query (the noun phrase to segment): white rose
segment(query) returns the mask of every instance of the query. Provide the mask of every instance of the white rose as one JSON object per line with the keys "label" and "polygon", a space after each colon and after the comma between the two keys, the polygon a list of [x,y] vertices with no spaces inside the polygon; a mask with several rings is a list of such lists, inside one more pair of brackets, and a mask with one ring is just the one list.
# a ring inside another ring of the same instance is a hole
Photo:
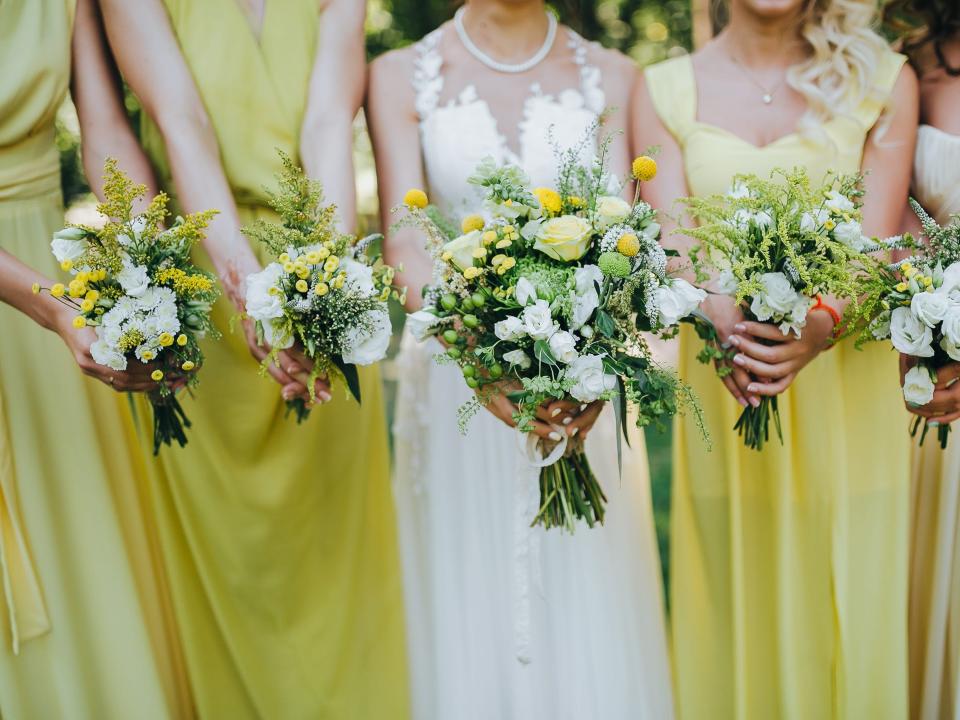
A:
{"label": "white rose", "polygon": [[827,196],[825,203],[825,207],[831,211],[838,214],[848,213],[855,210],[854,203],[848,198],[838,191],[831,191]]}
{"label": "white rose", "polygon": [[149,286],[149,279],[147,268],[143,266],[133,264],[128,258],[124,258],[121,271],[117,274],[116,278],[126,294],[133,297],[138,297],[144,294],[147,290]]}
{"label": "white rose", "polygon": [[345,285],[350,288],[356,293],[365,296],[372,295],[375,291],[375,286],[373,280],[373,271],[371,267],[350,258],[346,258],[342,260],[340,267],[346,275]]}
{"label": "white rose", "polygon": [[430,334],[430,330],[441,320],[436,315],[426,310],[421,310],[408,314],[406,320],[406,324],[414,338],[419,341],[423,341]]}
{"label": "white rose", "polygon": [[500,340],[511,341],[515,340],[523,336],[525,327],[524,322],[518,317],[510,316],[494,325],[494,333]]}
{"label": "white rose", "polygon": [[289,330],[288,324],[280,318],[274,318],[261,321],[261,326],[263,331],[264,339],[269,346],[281,350],[286,349],[292,346],[294,342],[293,334]]}
{"label": "white rose", "polygon": [[348,330],[345,336],[345,345],[343,359],[344,363],[359,365],[368,365],[380,361],[385,357],[392,333],[392,329],[388,312],[383,309],[376,309],[368,312],[368,317],[371,321],[371,328],[354,327]]}
{"label": "white rose", "polygon": [[90,345],[90,353],[95,362],[102,365],[121,372],[127,368],[127,358],[112,345],[107,342],[102,338],[99,338]]}
{"label": "white rose", "polygon": [[931,328],[915,317],[909,308],[900,306],[892,311],[890,322],[890,331],[892,343],[897,350],[905,354],[918,357],[931,357],[935,354],[932,345],[933,334]]}
{"label": "white rose", "polygon": [[576,346],[576,338],[568,332],[564,331],[558,331],[550,337],[549,344],[551,352],[556,360],[565,364],[569,364],[575,360],[579,355]]}
{"label": "white rose", "polygon": [[595,291],[598,284],[602,285],[604,276],[599,267],[595,265],[585,265],[576,269],[574,275],[575,286],[578,294],[582,294],[591,291]]}
{"label": "white rose", "polygon": [[945,317],[950,307],[949,297],[945,293],[925,291],[914,295],[911,301],[910,310],[919,320],[931,328],[936,327]]}
{"label": "white rose", "polygon": [[528,355],[523,351],[518,349],[505,353],[502,358],[507,362],[524,370],[528,369],[531,365],[531,361]]}
{"label": "white rose", "polygon": [[67,260],[74,262],[83,254],[87,246],[86,242],[80,239],[76,239],[76,233],[71,232],[68,236],[67,231],[76,231],[83,232],[76,228],[68,228],[55,234],[51,243],[51,249],[58,262],[62,263]]}
{"label": "white rose", "polygon": [[834,230],[834,237],[840,242],[856,250],[862,250],[868,242],[863,235],[860,223],[853,221],[846,221],[838,224]]}
{"label": "white rose", "polygon": [[248,276],[246,282],[246,312],[253,319],[263,321],[283,317],[283,296],[278,292],[271,293],[272,289],[277,288],[280,281],[284,274],[282,266],[277,263],[271,263],[261,271]]}
{"label": "white rose", "polygon": [[782,273],[777,272],[773,273],[764,273],[759,277],[764,290],[752,300],[751,309],[759,320],[765,321],[776,315],[784,315],[790,312],[798,301],[799,294],[793,287],[786,276]]}
{"label": "white rose", "polygon": [[579,329],[587,323],[599,305],[599,296],[596,289],[591,287],[588,291],[576,294],[571,311],[571,327],[575,330]]}
{"label": "white rose", "polygon": [[596,219],[598,228],[605,229],[626,219],[630,214],[632,209],[630,204],[620,197],[611,195],[605,195],[598,198],[596,204]]}
{"label": "white rose", "polygon": [[515,296],[518,302],[524,306],[538,299],[537,292],[532,283],[526,277],[521,277],[517,282],[515,288]]}
{"label": "white rose", "polygon": [[707,293],[701,289],[695,287],[683,279],[674,279],[671,284],[658,287],[654,292],[654,303],[657,308],[659,324],[664,328],[673,326],[696,309],[706,297]]}
{"label": "white rose", "polygon": [[808,212],[804,213],[801,219],[800,228],[802,232],[814,232],[823,226],[825,222],[829,217],[829,211],[824,208],[820,208],[812,212]]}
{"label": "white rose", "polygon": [[567,367],[566,376],[576,381],[570,392],[571,396],[583,403],[593,402],[598,399],[606,392],[613,390],[616,386],[616,376],[604,372],[602,360],[598,355],[582,355],[575,360]]}
{"label": "white rose", "polygon": [[927,404],[932,400],[934,393],[934,384],[931,378],[930,373],[927,369],[921,366],[915,366],[907,372],[904,379],[903,392],[904,397],[907,402],[913,405],[920,406]]}
{"label": "white rose", "polygon": [[444,245],[442,250],[451,254],[453,264],[462,271],[469,267],[472,267],[474,259],[473,252],[482,246],[482,233],[478,230],[473,230],[452,240]]}
{"label": "white rose", "polygon": [[549,304],[543,300],[538,300],[532,305],[528,306],[523,310],[522,317],[526,333],[535,340],[543,340],[547,339],[557,331],[558,327],[552,318]]}
{"label": "white rose", "polygon": [[942,322],[941,330],[944,336],[948,339],[950,343],[956,346],[960,346],[960,305],[952,303],[949,308]]}

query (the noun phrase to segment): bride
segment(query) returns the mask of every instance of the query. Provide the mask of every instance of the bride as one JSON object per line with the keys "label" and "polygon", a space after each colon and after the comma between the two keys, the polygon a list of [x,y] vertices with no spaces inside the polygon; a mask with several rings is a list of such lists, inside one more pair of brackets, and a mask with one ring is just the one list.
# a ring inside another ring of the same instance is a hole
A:
{"label": "bride", "polygon": [[[407,334],[399,358],[395,490],[401,539],[414,710],[417,720],[545,718],[663,719],[673,717],[656,547],[642,434],[635,432],[619,475],[613,413],[605,409],[591,430],[597,407],[564,419],[569,433],[589,433],[589,458],[610,500],[606,525],[592,529],[580,527],[575,535],[529,528],[538,503],[537,472],[521,455],[508,399],[501,397],[473,420],[465,437],[457,429],[456,409],[471,396],[455,366],[439,366],[431,360],[441,349],[438,344],[419,345]],[[636,71],[629,59],[590,43],[557,22],[540,0],[469,0],[453,19],[407,49],[391,52],[372,63],[367,110],[377,163],[384,227],[392,223],[389,211],[411,187],[426,187],[432,203],[457,223],[480,203],[467,178],[484,157],[520,165],[536,186],[555,184],[556,146],[566,149],[581,143],[605,109],[626,108]],[[409,227],[388,234],[387,261],[403,267],[411,311],[419,305],[422,287],[430,282],[432,267],[421,236]],[[631,156],[621,133],[613,141],[611,170],[627,178]],[[603,132],[627,128],[625,110],[613,111]],[[596,137],[583,148],[583,161],[590,162],[597,148]]]}

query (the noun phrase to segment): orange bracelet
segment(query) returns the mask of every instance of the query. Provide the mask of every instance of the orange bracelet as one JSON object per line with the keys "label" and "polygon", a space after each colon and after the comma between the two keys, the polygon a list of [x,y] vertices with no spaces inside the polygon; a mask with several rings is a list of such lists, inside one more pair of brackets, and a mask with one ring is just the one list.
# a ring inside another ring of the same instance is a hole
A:
{"label": "orange bracelet", "polygon": [[837,310],[823,302],[822,297],[818,294],[816,297],[816,302],[810,309],[810,311],[821,310],[826,311],[831,317],[834,324],[833,337],[836,338],[839,332],[839,328],[841,321],[841,317]]}

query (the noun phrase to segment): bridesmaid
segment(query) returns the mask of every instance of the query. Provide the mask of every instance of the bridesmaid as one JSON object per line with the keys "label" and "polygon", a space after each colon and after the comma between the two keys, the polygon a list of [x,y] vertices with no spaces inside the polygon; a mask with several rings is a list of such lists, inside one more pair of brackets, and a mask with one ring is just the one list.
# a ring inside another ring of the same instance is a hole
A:
{"label": "bridesmaid", "polygon": [[[200,388],[183,405],[194,424],[188,446],[162,452],[155,466],[158,515],[192,683],[201,715],[212,717],[403,718],[408,712],[399,571],[387,465],[388,454],[379,378],[375,368],[364,371],[362,408],[340,393],[302,425],[285,418],[281,387],[256,376],[263,354],[247,323],[244,334],[227,332],[231,316],[242,310],[243,281],[268,258],[240,234],[240,225],[272,216],[265,191],[280,168],[279,147],[325,183],[328,197],[338,203],[342,220],[352,226],[355,206],[351,157],[352,121],[364,94],[363,4],[352,0],[248,0],[142,0],[101,0],[108,34],[121,70],[147,112],[142,138],[164,187],[176,189],[183,210],[220,209],[200,260],[216,269],[228,293],[215,310],[216,323],[225,331],[222,341],[206,345],[206,367]],[[303,393],[309,362],[287,353],[272,374],[286,392]]]}
{"label": "bridesmaid", "polygon": [[94,364],[88,352],[94,332],[73,330],[70,314],[52,298],[32,295],[32,282],[50,283],[61,274],[50,251],[49,238],[64,224],[54,120],[73,75],[73,96],[82,123],[86,169],[96,186],[107,150],[136,178],[149,182],[149,168],[128,127],[93,0],[11,0],[0,4],[0,229],[0,491],[0,606],[0,716],[7,718],[164,718],[192,716],[188,689],[182,673],[151,524],[143,512],[142,467],[132,426],[124,418],[126,401],[76,368],[120,391],[148,388],[147,368],[118,374]]}
{"label": "bridesmaid", "polygon": [[[958,680],[960,669],[960,542],[958,535],[958,504],[960,500],[960,445],[954,436],[945,452],[930,440],[914,451],[911,500],[910,612],[909,617],[911,717],[920,720],[955,717],[960,709]],[[944,0],[903,0],[888,7],[889,17],[906,32],[905,47],[920,78],[920,106],[921,122],[914,168],[913,195],[941,224],[949,222],[953,214],[960,214],[960,56],[960,5]],[[940,371],[941,384],[932,403],[921,409],[907,407],[911,412],[941,422],[952,422],[960,417],[960,383],[945,386],[960,376],[960,363],[954,363]],[[919,224],[912,212],[908,212],[910,230],[918,232]]]}
{"label": "bridesmaid", "polygon": [[[690,420],[676,424],[671,552],[671,593],[678,709],[680,718],[903,718],[907,711],[906,622],[909,439],[898,387],[891,377],[891,355],[879,346],[859,353],[847,342],[827,351],[834,322],[828,312],[812,313],[801,340],[786,340],[772,326],[746,322],[729,297],[713,295],[706,308],[722,334],[738,351],[735,373],[720,384],[712,368],[698,365],[698,342],[690,331],[681,335],[680,370],[698,392],[715,445],[709,453]],[[867,171],[866,232],[886,236],[897,232],[908,189],[917,122],[917,78],[873,31],[874,0],[730,0],[728,28],[693,56],[673,59],[649,69],[636,94],[635,146],[662,145],[659,176],[642,188],[649,202],[666,210],[679,195],[725,193],[737,171],[768,175],[776,167],[805,166],[815,180],[831,169],[843,172]],[[784,426],[784,445],[772,441],[761,453],[746,449],[732,428],[743,404],[778,393]]]}

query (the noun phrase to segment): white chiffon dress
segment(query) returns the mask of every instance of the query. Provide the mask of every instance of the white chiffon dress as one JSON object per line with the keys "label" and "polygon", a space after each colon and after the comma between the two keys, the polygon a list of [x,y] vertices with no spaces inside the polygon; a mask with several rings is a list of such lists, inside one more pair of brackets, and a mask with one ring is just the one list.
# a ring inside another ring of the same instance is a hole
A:
{"label": "white chiffon dress", "polygon": [[[955,424],[947,450],[942,450],[931,434],[922,447],[914,449],[911,500],[910,615],[909,622],[911,719],[917,720],[960,720],[960,553],[960,434]],[[960,214],[960,137],[923,124],[919,130],[914,172],[913,193],[918,202],[941,224],[947,224],[953,214]]]}
{"label": "white chiffon dress", "polygon": [[[618,476],[615,421],[608,407],[587,440],[588,455],[609,499],[606,525],[591,530],[582,525],[574,535],[528,527],[538,506],[537,471],[521,454],[518,434],[484,410],[473,419],[465,436],[458,431],[456,410],[472,396],[456,368],[435,364],[439,343],[419,344],[407,333],[399,359],[395,486],[403,565],[414,717],[418,720],[668,720],[674,716],[660,577],[643,435],[634,430],[631,447],[623,446],[622,475]],[[536,185],[555,185],[556,160],[550,138],[561,147],[574,147],[584,138],[605,106],[602,75],[589,59],[596,49],[570,30],[561,29],[554,52],[565,52],[571,61],[567,86],[533,68],[526,96],[511,98],[512,111],[522,102],[520,122],[509,123],[482,97],[472,80],[458,88],[448,81],[439,28],[417,44],[414,84],[429,197],[455,222],[479,206],[477,191],[466,180],[483,157],[520,164]],[[595,136],[582,149],[586,160],[596,152]],[[515,152],[502,130],[515,127]]]}

